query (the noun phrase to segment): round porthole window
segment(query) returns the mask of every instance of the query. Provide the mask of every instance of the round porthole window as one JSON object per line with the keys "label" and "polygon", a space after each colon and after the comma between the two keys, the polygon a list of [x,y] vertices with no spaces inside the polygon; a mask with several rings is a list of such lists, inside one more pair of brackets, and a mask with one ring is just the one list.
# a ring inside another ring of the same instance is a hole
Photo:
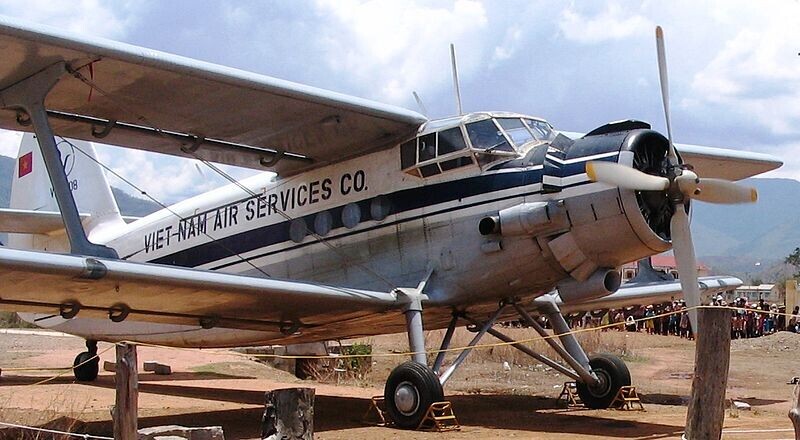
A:
{"label": "round porthole window", "polygon": [[325,236],[331,231],[332,227],[332,216],[329,211],[324,211],[317,214],[314,221],[314,229],[317,234],[321,236]]}
{"label": "round porthole window", "polygon": [[351,229],[357,226],[361,220],[361,212],[359,206],[355,203],[349,203],[343,208],[342,215],[342,221],[345,227]]}
{"label": "round porthole window", "polygon": [[291,221],[290,224],[289,231],[290,239],[297,243],[301,243],[307,234],[307,227],[304,218],[298,218]]}
{"label": "round porthole window", "polygon": [[370,208],[370,212],[372,219],[377,221],[381,221],[385,219],[389,214],[391,210],[390,200],[385,196],[381,195],[374,198],[371,203]]}

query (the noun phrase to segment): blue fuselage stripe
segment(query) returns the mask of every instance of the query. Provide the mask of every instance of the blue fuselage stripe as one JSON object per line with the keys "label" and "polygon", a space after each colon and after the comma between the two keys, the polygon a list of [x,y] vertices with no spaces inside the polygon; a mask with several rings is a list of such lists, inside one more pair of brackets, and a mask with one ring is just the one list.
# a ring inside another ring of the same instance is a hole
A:
{"label": "blue fuselage stripe", "polygon": [[[518,171],[493,173],[402,190],[383,195],[389,203],[390,213],[393,215],[485,194],[542,183],[542,177],[545,170],[538,168]],[[203,265],[266,247],[290,241],[290,219],[235,234],[151,260],[152,263],[192,267]],[[394,222],[385,222],[369,228],[338,234],[327,239],[339,238],[436,214],[427,212],[425,215],[400,219]],[[333,221],[331,232],[343,227],[342,212],[346,204],[325,210],[329,212]],[[561,176],[567,177],[585,172],[585,161],[561,166]],[[436,213],[458,210],[506,199],[539,193],[539,191],[526,194],[518,194],[445,209]],[[363,220],[372,220],[371,207],[374,196],[357,202]],[[250,260],[314,244],[317,240],[295,246],[246,258]],[[314,227],[316,212],[301,217],[311,231]],[[242,259],[212,268],[219,269],[246,261]],[[598,160],[616,160],[616,155]],[[583,182],[561,187],[565,188],[582,184]]]}

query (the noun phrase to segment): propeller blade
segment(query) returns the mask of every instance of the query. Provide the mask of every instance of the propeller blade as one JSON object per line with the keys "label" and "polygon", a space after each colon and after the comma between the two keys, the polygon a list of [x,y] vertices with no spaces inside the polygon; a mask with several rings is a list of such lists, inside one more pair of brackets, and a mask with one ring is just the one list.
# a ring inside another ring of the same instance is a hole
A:
{"label": "propeller blade", "polygon": [[[689,224],[688,217],[684,209],[683,204],[677,204],[670,223],[673,249],[675,257],[681,285],[686,303],[689,308],[698,306],[701,302],[698,280],[697,265]],[[689,316],[693,331],[698,333],[697,318],[697,309],[689,310]]]}
{"label": "propeller blade", "polygon": [[604,183],[626,189],[655,191],[668,189],[670,183],[668,178],[646,174],[633,168],[616,163],[599,161],[591,161],[586,164],[586,172],[590,180]]}
{"label": "propeller blade", "polygon": [[666,61],[665,49],[663,31],[661,27],[657,25],[656,30],[657,56],[662,99],[664,109],[669,145],[669,154],[675,165],[678,161],[677,156],[673,143],[669,103],[669,86]]}
{"label": "propeller blade", "polygon": [[724,204],[753,203],[757,201],[758,195],[756,188],[739,185],[733,182],[723,179],[705,178],[701,178],[697,186],[700,192],[695,195],[691,195],[691,198],[711,203]]}

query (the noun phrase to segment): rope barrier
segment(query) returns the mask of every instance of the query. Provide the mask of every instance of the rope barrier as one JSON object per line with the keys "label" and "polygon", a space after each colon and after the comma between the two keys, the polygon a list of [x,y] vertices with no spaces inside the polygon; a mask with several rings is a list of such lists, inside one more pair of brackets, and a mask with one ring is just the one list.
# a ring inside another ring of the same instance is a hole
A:
{"label": "rope barrier", "polygon": [[109,440],[114,440],[112,437],[96,436],[88,434],[83,434],[67,432],[50,429],[34,427],[10,423],[4,422],[0,422],[0,426],[1,425],[8,427],[28,430],[47,433],[51,434],[55,434],[86,439]]}
{"label": "rope barrier", "polygon": [[[471,347],[466,346],[426,350],[426,355],[435,355],[439,353],[459,352],[468,348],[477,349],[483,349],[510,346],[514,344],[523,344],[557,338],[564,336],[600,331],[607,329],[624,327],[638,323],[684,313],[691,310],[710,309],[721,309],[778,315],[789,317],[796,316],[789,313],[767,311],[742,307],[701,305],[663,313],[657,315],[596,326],[575,329],[559,335],[554,333],[546,336],[539,336],[507,342],[502,341],[475,345]],[[317,355],[254,354],[241,353],[228,350],[204,350],[204,353],[214,355],[235,356],[244,358],[275,359],[295,360],[300,359],[342,359],[371,358],[408,357],[419,353],[410,351],[363,354]],[[138,346],[178,351],[197,351],[197,348],[172,347],[162,345],[130,341],[121,341],[119,342]],[[67,368],[57,375],[29,385],[40,385],[56,379],[72,371],[74,368],[89,362],[115,346],[111,345],[93,357],[74,367]],[[33,370],[23,368],[2,369],[8,371],[16,371]],[[43,368],[39,370],[57,370]]]}
{"label": "rope barrier", "polygon": [[[474,345],[473,349],[491,348],[511,345],[518,343],[527,343],[555,338],[565,335],[572,334],[572,335],[631,325],[631,321],[636,324],[694,310],[707,309],[725,309],[733,311],[741,311],[790,317],[795,315],[790,314],[743,307],[701,305],[663,313],[656,315],[593,327],[575,329],[561,335],[553,334],[543,337],[542,336],[509,342],[502,342]],[[284,359],[330,359],[332,356],[322,355],[285,355],[263,354],[248,354],[229,351],[218,351],[214,350],[205,352],[215,355],[231,355],[245,357],[273,358]],[[0,425],[8,427],[88,439],[105,440],[114,440],[110,437],[98,436],[66,432],[50,429],[34,427],[4,422],[0,422]],[[78,367],[96,359],[102,354],[112,349],[116,345],[111,345],[94,356],[73,367],[65,368],[64,371],[54,376],[28,385],[39,385],[47,383],[60,377]],[[411,356],[415,352],[395,352],[393,353],[358,354],[335,356],[340,359],[375,357]],[[194,351],[198,349],[171,347],[161,345],[123,341],[127,343],[147,347],[184,351]],[[456,348],[428,350],[424,353],[431,355],[443,352],[452,352],[464,350],[469,347],[454,347]],[[58,368],[8,368],[4,371],[35,371],[58,370]]]}
{"label": "rope barrier", "polygon": [[30,386],[35,385],[41,385],[52,381],[72,372],[73,370],[97,359],[99,360],[100,355],[110,350],[116,346],[112,345],[95,354],[95,355],[72,367],[60,368],[27,368],[23,367],[11,368],[4,368],[1,370],[5,372],[12,371],[53,371],[64,370],[55,375],[31,384],[27,384]]}

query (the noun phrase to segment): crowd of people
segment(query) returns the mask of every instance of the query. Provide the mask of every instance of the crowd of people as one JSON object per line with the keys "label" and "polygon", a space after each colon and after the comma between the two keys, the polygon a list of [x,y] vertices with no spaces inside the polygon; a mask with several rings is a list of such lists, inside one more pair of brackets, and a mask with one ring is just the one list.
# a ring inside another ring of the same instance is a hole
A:
{"label": "crowd of people", "polygon": [[[574,314],[567,317],[573,327],[603,327],[605,331],[611,329],[646,332],[650,334],[671,335],[689,339],[694,338],[686,304],[682,299],[666,303],[627,307],[623,309],[613,309]],[[731,337],[735,339],[757,337],[780,331],[789,331],[800,334],[800,307],[796,307],[787,317],[785,306],[768,303],[762,299],[752,303],[742,296],[728,304],[720,294],[712,300],[712,305],[735,307],[731,311]]]}

